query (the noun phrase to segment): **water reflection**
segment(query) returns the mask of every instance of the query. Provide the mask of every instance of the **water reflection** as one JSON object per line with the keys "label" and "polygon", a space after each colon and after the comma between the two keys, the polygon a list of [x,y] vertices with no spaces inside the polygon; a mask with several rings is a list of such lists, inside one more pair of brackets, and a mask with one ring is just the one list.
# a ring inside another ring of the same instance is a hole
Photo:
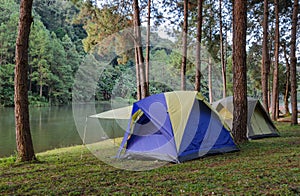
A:
{"label": "water reflection", "polygon": [[[72,109],[72,106],[65,106],[61,107],[30,107],[30,121],[31,131],[35,152],[40,152],[51,149],[74,145],[83,143],[75,125]],[[9,156],[15,153],[16,149],[15,134],[14,108],[0,108],[0,157]],[[97,119],[85,118],[89,115],[95,114],[82,113],[80,126],[83,130],[86,127],[87,132],[93,130],[94,134],[95,135],[87,134],[89,142],[94,140],[98,141],[112,135],[106,134],[101,134],[99,124],[99,120]],[[110,109],[110,104],[100,103],[102,104],[93,105],[95,112],[101,112]],[[108,121],[100,124],[107,130],[112,129],[113,121],[109,122]],[[83,108],[90,107],[89,105],[82,105]]]}

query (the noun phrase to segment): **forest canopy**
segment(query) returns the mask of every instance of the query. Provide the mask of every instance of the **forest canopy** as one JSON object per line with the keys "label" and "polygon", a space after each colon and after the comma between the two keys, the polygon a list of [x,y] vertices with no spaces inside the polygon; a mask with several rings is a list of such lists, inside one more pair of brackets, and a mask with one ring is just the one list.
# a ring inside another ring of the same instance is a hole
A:
{"label": "forest canopy", "polygon": [[[90,60],[88,54],[96,54],[96,62],[98,54],[94,47],[102,41],[124,29],[132,27],[133,22],[131,3],[126,1],[115,1],[99,4],[95,1],[34,0],[33,13],[34,21],[31,28],[29,52],[29,102],[34,105],[58,105],[72,103],[72,90],[76,74],[89,75],[89,71],[78,70],[81,64]],[[154,31],[151,36],[150,58],[153,62],[150,71],[150,94],[179,89],[180,68],[181,60],[180,48],[182,43],[181,36],[182,15],[183,5],[182,1],[155,1],[152,6],[151,19]],[[223,0],[222,10],[220,19],[218,2],[212,1],[205,1],[203,5],[203,19],[202,46],[205,51],[202,55],[202,85],[201,92],[209,99],[209,88],[214,88],[213,93],[214,98],[222,98],[221,64],[220,43],[220,35],[223,39],[227,82],[227,95],[232,95],[232,43],[230,39],[232,22],[232,6],[231,1]],[[82,95],[84,101],[101,100],[108,100],[114,96],[132,99],[136,99],[135,75],[134,65],[135,59],[133,50],[126,49],[125,51],[117,53],[108,65],[94,65],[101,66],[101,74],[95,77],[96,84],[94,96]],[[0,106],[14,106],[14,70],[15,46],[19,9],[18,0],[6,1],[0,0]],[[249,96],[261,98],[262,28],[261,23],[263,16],[263,1],[250,1],[248,6],[247,57],[247,87]],[[285,90],[289,88],[286,77],[287,65],[289,61],[291,17],[292,13],[292,0],[285,1],[279,0],[280,30],[279,93],[281,98],[286,94]],[[192,91],[195,78],[195,61],[194,57],[197,19],[196,1],[190,1],[189,8],[188,26],[187,76],[187,89]],[[268,28],[269,52],[272,66],[274,61],[274,46],[273,41],[275,24],[274,3],[270,0],[269,24]],[[141,18],[143,26],[146,19],[147,1],[140,1]],[[159,37],[158,28],[167,24],[168,35],[172,41]],[[127,39],[114,40],[119,43],[119,50],[122,51]],[[209,64],[213,64],[211,80],[209,83],[209,72],[207,68]],[[82,85],[90,89],[93,82]],[[142,35],[146,35],[146,29],[142,27]],[[271,87],[272,81],[272,73],[269,81]],[[300,31],[298,27],[297,35],[299,39]],[[215,85],[209,87],[210,82]],[[142,41],[145,45],[145,37]]]}

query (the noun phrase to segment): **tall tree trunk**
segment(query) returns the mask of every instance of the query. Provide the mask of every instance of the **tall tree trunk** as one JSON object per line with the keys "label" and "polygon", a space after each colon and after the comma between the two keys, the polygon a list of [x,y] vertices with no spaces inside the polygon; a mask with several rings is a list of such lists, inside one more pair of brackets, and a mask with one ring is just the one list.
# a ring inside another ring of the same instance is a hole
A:
{"label": "tall tree trunk", "polygon": [[290,116],[291,112],[290,114],[289,107],[289,101],[290,85],[290,65],[289,60],[287,55],[286,46],[285,42],[283,42],[283,46],[284,56],[286,64],[286,76],[285,89],[284,102],[285,110],[285,114],[286,116]]}
{"label": "tall tree trunk", "polygon": [[139,81],[140,84],[141,100],[149,95],[146,82],[145,69],[144,64],[144,60],[142,48],[141,32],[140,27],[141,23],[140,22],[140,16],[138,0],[134,0],[133,2],[134,18],[135,37],[135,46],[136,50],[135,50],[137,57],[138,62],[136,62],[138,65],[138,71],[140,82]]}
{"label": "tall tree trunk", "polygon": [[186,73],[187,55],[187,41],[188,23],[188,0],[184,0],[184,18],[183,25],[182,42],[182,54],[181,71],[181,90],[186,90]]}
{"label": "tall tree trunk", "polygon": [[248,140],[246,135],[247,131],[247,79],[246,74],[247,70],[246,61],[246,45],[247,11],[247,0],[234,0],[233,15],[233,52],[232,56],[233,60],[233,102],[234,106],[233,117],[233,130],[232,128],[234,138],[236,143],[241,143]]}
{"label": "tall tree trunk", "polygon": [[[225,38],[224,53],[224,58],[225,66],[227,66],[227,56],[228,42],[227,37],[228,39],[227,27],[225,28],[226,30],[225,34]],[[226,97],[227,95],[227,76],[226,78]],[[225,71],[225,75],[227,71],[227,70],[226,68]],[[226,27],[226,24],[225,25]]]}
{"label": "tall tree trunk", "polygon": [[213,103],[214,99],[213,101],[213,92],[212,77],[212,58],[211,56],[207,57],[209,58],[208,61],[208,80],[209,96],[209,102],[212,103]]}
{"label": "tall tree trunk", "polygon": [[296,36],[297,32],[298,12],[298,0],[294,0],[293,12],[292,19],[291,41],[291,45],[290,58],[291,65],[290,69],[291,73],[290,72],[291,80],[291,97],[292,113],[291,124],[294,125],[298,124],[297,115],[298,117],[297,100],[297,72],[296,65],[297,67],[296,48],[297,45],[296,42],[297,37]]}
{"label": "tall tree trunk", "polygon": [[[208,82],[209,98],[209,102],[212,103],[213,101],[213,93],[212,76],[213,72],[212,71],[212,58],[210,54],[208,57]],[[212,39],[212,33],[213,35],[212,28],[212,22],[209,22],[208,26],[209,30],[208,37],[209,48],[208,51],[211,52],[212,52],[213,48]],[[209,8],[209,12],[210,18],[213,18],[213,8],[212,10],[213,2],[211,1],[209,1],[210,6]]]}
{"label": "tall tree trunk", "polygon": [[268,17],[269,13],[268,8],[268,0],[264,0],[264,8],[263,27],[263,39],[262,58],[262,91],[263,103],[266,110],[267,111],[269,111],[269,103],[268,90],[270,66],[269,52],[268,47]]}
{"label": "tall tree trunk", "polygon": [[28,101],[28,51],[29,43],[30,27],[32,22],[32,18],[31,14],[32,10],[32,0],[21,0],[20,5],[20,12],[18,28],[18,33],[16,43],[16,52],[15,83],[15,96],[14,100],[15,104],[15,112],[16,134],[16,139],[18,158],[19,161],[30,161],[35,159],[35,157],[31,135],[30,130],[29,116]]}
{"label": "tall tree trunk", "polygon": [[148,9],[147,24],[146,47],[146,81],[147,89],[149,89],[149,76],[150,60],[150,27],[151,11],[151,0],[148,0]]}
{"label": "tall tree trunk", "polygon": [[223,98],[227,97],[226,96],[226,66],[224,58],[224,54],[223,37],[223,31],[222,14],[222,0],[219,0],[219,17],[220,33],[220,54],[222,70],[222,74],[223,88]]}
{"label": "tall tree trunk", "polygon": [[196,41],[197,39],[196,46],[196,67],[195,84],[195,90],[199,92],[200,92],[201,82],[201,48],[202,30],[202,25],[203,19],[202,15],[203,7],[203,0],[198,0],[197,3],[197,9],[198,14],[197,19],[197,34]]}
{"label": "tall tree trunk", "polygon": [[[136,47],[135,49],[135,57],[136,67],[135,65],[136,71],[136,80],[137,94],[136,96],[137,100],[141,100],[141,90],[140,79],[139,68],[139,64],[138,51]],[[136,32],[136,30],[134,27],[134,32]]]}
{"label": "tall tree trunk", "polygon": [[278,119],[279,101],[279,91],[278,87],[279,81],[278,77],[279,65],[279,23],[279,0],[274,0],[275,10],[275,19],[276,17],[275,26],[275,58],[273,74],[273,78],[272,97],[272,119],[276,121]]}

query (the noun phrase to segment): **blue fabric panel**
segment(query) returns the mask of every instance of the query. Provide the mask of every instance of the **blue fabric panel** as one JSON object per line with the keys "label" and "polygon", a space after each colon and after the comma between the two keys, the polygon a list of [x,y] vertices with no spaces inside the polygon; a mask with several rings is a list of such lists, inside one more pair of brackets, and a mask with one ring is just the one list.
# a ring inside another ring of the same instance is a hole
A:
{"label": "blue fabric panel", "polygon": [[221,132],[220,132],[217,140],[212,148],[212,150],[217,149],[225,148],[236,147],[236,146],[230,133],[230,131],[225,128],[222,124],[220,120],[218,115],[214,113],[212,113],[212,117],[217,120],[215,121],[222,127]]}
{"label": "blue fabric panel", "polygon": [[148,136],[154,134],[158,134],[158,131],[161,134],[160,130],[155,126],[153,122],[151,122],[149,118],[144,114],[138,119],[134,126],[133,135],[144,136]]}
{"label": "blue fabric panel", "polygon": [[137,122],[135,125],[133,133],[130,137],[130,138],[127,142],[127,148],[126,153],[131,153],[135,152],[137,153],[146,152],[144,153],[150,152],[153,154],[166,154],[170,156],[171,157],[177,157],[177,154],[175,144],[173,137],[166,137],[166,136],[163,129],[158,129],[154,124],[146,115],[143,115]]}
{"label": "blue fabric panel", "polygon": [[[169,116],[165,99],[164,94],[159,94],[148,97],[137,102],[133,106],[132,115],[140,109],[143,111],[143,115],[139,118],[133,126],[133,133],[127,141],[128,134],[125,134],[127,142],[126,150],[125,154],[141,154],[139,155],[150,153],[155,156],[159,157],[160,154],[164,154],[170,157],[177,157],[177,154],[173,134],[172,128]],[[130,133],[130,126],[129,129],[125,132]],[[121,146],[124,146],[123,141],[122,144]]]}
{"label": "blue fabric panel", "polygon": [[167,138],[173,138],[173,132],[171,124],[167,106],[164,94],[162,93],[160,94],[156,94],[136,102],[136,104],[144,113],[153,124],[166,135]]}
{"label": "blue fabric panel", "polygon": [[203,102],[196,100],[195,100],[185,129],[183,137],[181,146],[180,147],[180,151],[179,156],[184,156],[188,154],[196,151],[200,151],[200,147],[203,141],[211,119],[211,110]]}
{"label": "blue fabric panel", "polygon": [[162,93],[158,94],[155,94],[151,96],[145,98],[137,102],[134,103],[140,107],[144,108],[145,111],[149,111],[150,106],[154,103],[156,102],[161,103],[166,106],[165,95]]}
{"label": "blue fabric panel", "polygon": [[234,147],[235,150],[235,145],[228,130],[224,128],[218,116],[204,103],[200,101],[196,100],[194,103],[191,113],[189,117],[187,125],[185,129],[180,150],[179,159],[181,159],[180,157],[188,156],[189,154],[193,154],[198,153],[198,157],[205,156],[203,155],[209,154],[209,151],[219,149],[221,153],[223,148]]}
{"label": "blue fabric panel", "polygon": [[139,108],[136,103],[136,101],[133,105],[132,112],[131,111],[131,116],[139,110]]}
{"label": "blue fabric panel", "polygon": [[[200,109],[198,100],[195,100],[190,113],[182,138],[179,150],[179,154],[183,153],[184,151],[188,151],[192,149],[199,149],[199,145],[202,141],[206,132],[208,126],[207,122],[208,122],[210,117],[205,116],[204,113],[201,116],[203,119],[200,120]],[[207,119],[204,118],[209,118]]]}
{"label": "blue fabric panel", "polygon": [[172,140],[172,139],[168,141],[162,134],[155,134],[151,135],[147,135],[143,136],[135,135],[131,135],[130,139],[127,142],[127,148],[126,152],[131,152],[129,151],[138,152],[145,152],[152,151],[173,155],[171,156],[176,156],[176,151],[174,147],[174,140]]}

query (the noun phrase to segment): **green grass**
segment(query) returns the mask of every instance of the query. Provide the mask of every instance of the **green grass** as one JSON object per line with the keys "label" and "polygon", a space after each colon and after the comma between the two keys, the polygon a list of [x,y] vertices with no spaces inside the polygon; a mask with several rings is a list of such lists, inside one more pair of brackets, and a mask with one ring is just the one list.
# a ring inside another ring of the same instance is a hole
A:
{"label": "green grass", "polygon": [[28,163],[15,163],[15,157],[4,158],[0,159],[0,195],[91,195],[114,194],[128,195],[136,193],[140,195],[144,194],[183,195],[193,195],[201,193],[205,195],[210,195],[214,194],[219,195],[223,194],[238,195],[300,195],[300,126],[291,126],[286,123],[278,123],[277,125],[281,133],[281,137],[258,140],[251,141],[240,146],[241,150],[240,152],[211,156],[179,164],[167,164],[163,166],[152,170],[135,172],[126,170],[117,169],[100,161],[83,146],[78,146],[67,148],[58,149],[37,154],[38,162]]}

